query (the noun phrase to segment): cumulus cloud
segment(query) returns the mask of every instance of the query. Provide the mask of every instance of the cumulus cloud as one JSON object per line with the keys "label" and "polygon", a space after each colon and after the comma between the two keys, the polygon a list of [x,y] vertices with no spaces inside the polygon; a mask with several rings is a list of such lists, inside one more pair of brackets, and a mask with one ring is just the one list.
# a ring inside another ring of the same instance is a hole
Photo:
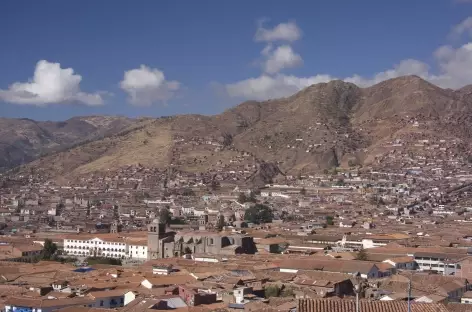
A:
{"label": "cumulus cloud", "polygon": [[350,77],[344,78],[344,81],[353,83],[361,87],[366,87],[382,82],[382,81],[407,75],[416,75],[421,77],[425,79],[428,79],[429,66],[423,62],[412,59],[408,59],[402,61],[391,69],[381,72],[376,74],[371,78],[362,77],[358,75],[354,75]]}
{"label": "cumulus cloud", "polygon": [[165,102],[174,96],[181,86],[178,81],[167,81],[163,72],[156,68],[152,69],[142,64],[139,68],[129,70],[124,73],[124,77],[120,84],[121,89],[125,91],[128,94],[130,103],[137,106],[149,106],[157,102]]}
{"label": "cumulus cloud", "polygon": [[324,82],[327,82],[335,78],[328,75],[320,75],[309,77],[298,77],[290,75],[289,76],[280,74],[273,76],[265,75],[265,74],[255,78],[251,78],[231,84],[226,85],[226,90],[229,96],[263,101],[264,100],[289,96],[294,93],[313,84]]}
{"label": "cumulus cloud", "polygon": [[[368,76],[363,76],[355,74],[349,77],[336,77],[326,74],[321,74],[305,77],[298,77],[291,75],[276,74],[275,76],[268,75],[277,73],[284,68],[288,68],[297,63],[293,57],[293,51],[280,54],[287,57],[276,57],[271,45],[267,46],[262,53],[267,59],[264,68],[264,72],[261,76],[244,80],[226,85],[225,90],[229,96],[247,99],[264,100],[289,96],[313,84],[339,79],[356,84],[361,87],[368,87],[381,82],[385,80],[407,75],[416,75],[441,87],[456,89],[472,83],[472,41],[457,48],[449,45],[441,46],[433,53],[436,72],[431,72],[431,66],[423,61],[412,59],[402,60],[390,69]],[[472,18],[468,18],[453,28],[455,33],[460,35],[466,32],[472,32]],[[271,59],[276,59],[280,61],[268,65]]]}
{"label": "cumulus cloud", "polygon": [[45,60],[41,60],[36,65],[33,78],[30,79],[29,82],[16,82],[10,85],[7,90],[0,90],[0,100],[15,104],[44,106],[50,104],[55,104],[78,103],[92,106],[103,104],[103,99],[100,93],[87,93],[80,91],[80,84],[82,77],[74,72],[73,68],[67,68],[63,69],[59,63],[51,63]]}
{"label": "cumulus cloud", "polygon": [[261,22],[259,26],[253,39],[258,42],[269,42],[284,41],[293,42],[301,38],[302,33],[298,26],[293,22],[289,22],[285,23],[281,23],[271,29],[264,28]]}
{"label": "cumulus cloud", "polygon": [[292,68],[301,65],[303,61],[302,57],[298,54],[294,52],[290,45],[284,45],[277,47],[274,51],[269,44],[261,53],[267,57],[264,63],[264,71],[269,74],[273,74],[277,73],[283,69],[288,68]]}
{"label": "cumulus cloud", "polygon": [[442,46],[433,53],[436,66],[439,72],[435,73],[430,72],[430,66],[424,62],[418,60],[410,59],[402,61],[391,69],[376,74],[371,78],[365,78],[355,75],[343,80],[354,83],[362,87],[367,87],[388,79],[394,78],[407,75],[416,75],[437,85],[444,88],[449,88],[456,89],[472,83],[472,43],[468,43],[457,48],[450,46]]}
{"label": "cumulus cloud", "polygon": [[[465,20],[453,27],[451,34],[453,37],[457,38],[466,33],[472,36],[472,17],[469,17],[465,19]],[[471,0],[471,2],[472,4],[472,0]]]}

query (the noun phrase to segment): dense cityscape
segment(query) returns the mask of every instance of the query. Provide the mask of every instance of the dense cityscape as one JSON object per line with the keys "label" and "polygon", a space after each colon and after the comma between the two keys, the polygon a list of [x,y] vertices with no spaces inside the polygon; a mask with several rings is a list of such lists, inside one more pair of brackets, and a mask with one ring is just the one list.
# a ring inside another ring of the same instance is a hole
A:
{"label": "dense cityscape", "polygon": [[412,1],[337,0],[325,1],[151,1],[105,1],[0,0],[0,267],[0,312],[472,312],[472,17],[470,11],[472,0]]}

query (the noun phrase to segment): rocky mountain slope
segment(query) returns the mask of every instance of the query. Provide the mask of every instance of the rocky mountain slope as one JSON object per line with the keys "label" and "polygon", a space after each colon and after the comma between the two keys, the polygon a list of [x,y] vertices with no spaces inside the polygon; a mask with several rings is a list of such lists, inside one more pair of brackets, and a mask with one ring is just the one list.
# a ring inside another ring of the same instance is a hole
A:
{"label": "rocky mountain slope", "polygon": [[263,102],[248,101],[215,116],[182,115],[138,122],[134,127],[35,161],[26,167],[56,175],[68,174],[77,175],[116,169],[133,164],[161,168],[172,167],[186,171],[206,171],[238,162],[276,164],[279,169],[270,168],[284,173],[315,172],[334,167],[359,164],[368,165],[378,160],[380,156],[390,151],[386,147],[397,141],[406,149],[420,139],[441,140],[457,140],[466,151],[471,142],[470,130],[472,123],[472,88],[468,87],[458,90],[442,89],[415,76],[407,76],[389,80],[368,88],[360,88],[353,84],[340,81],[334,81],[311,86],[290,97]]}
{"label": "rocky mountain slope", "polygon": [[30,119],[16,119],[0,118],[0,171],[26,163],[42,155],[46,155],[54,151],[63,150],[81,142],[97,140],[118,132],[128,127],[137,121],[124,117],[102,116],[89,116],[87,117],[78,117],[72,118],[63,122],[39,121],[35,121]]}

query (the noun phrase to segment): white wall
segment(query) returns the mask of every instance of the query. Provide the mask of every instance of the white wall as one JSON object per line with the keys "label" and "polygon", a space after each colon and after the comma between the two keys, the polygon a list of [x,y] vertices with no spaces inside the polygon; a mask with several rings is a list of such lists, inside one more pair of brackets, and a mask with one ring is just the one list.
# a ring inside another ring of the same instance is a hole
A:
{"label": "white wall", "polygon": [[94,250],[96,250],[98,256],[99,248],[102,251],[101,256],[120,259],[125,257],[127,248],[125,242],[114,242],[104,241],[98,238],[94,238],[89,240],[72,239],[64,239],[64,250],[68,255],[83,256],[94,256]]}
{"label": "white wall", "polygon": [[128,257],[132,259],[146,260],[147,258],[148,249],[147,246],[141,245],[128,245],[127,252],[128,250]]}

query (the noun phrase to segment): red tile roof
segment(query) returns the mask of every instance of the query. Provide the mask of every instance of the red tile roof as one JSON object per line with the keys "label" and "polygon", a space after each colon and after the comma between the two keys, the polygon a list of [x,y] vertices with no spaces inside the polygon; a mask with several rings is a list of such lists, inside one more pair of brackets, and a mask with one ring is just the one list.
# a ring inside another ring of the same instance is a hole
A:
{"label": "red tile roof", "polygon": [[[323,299],[300,299],[298,303],[297,312],[349,312],[356,311],[356,305],[355,301],[349,300]],[[403,301],[374,301],[360,300],[360,311],[365,312],[392,312],[407,311],[407,302]],[[448,312],[446,306],[442,304],[416,303],[411,303],[411,312]]]}

